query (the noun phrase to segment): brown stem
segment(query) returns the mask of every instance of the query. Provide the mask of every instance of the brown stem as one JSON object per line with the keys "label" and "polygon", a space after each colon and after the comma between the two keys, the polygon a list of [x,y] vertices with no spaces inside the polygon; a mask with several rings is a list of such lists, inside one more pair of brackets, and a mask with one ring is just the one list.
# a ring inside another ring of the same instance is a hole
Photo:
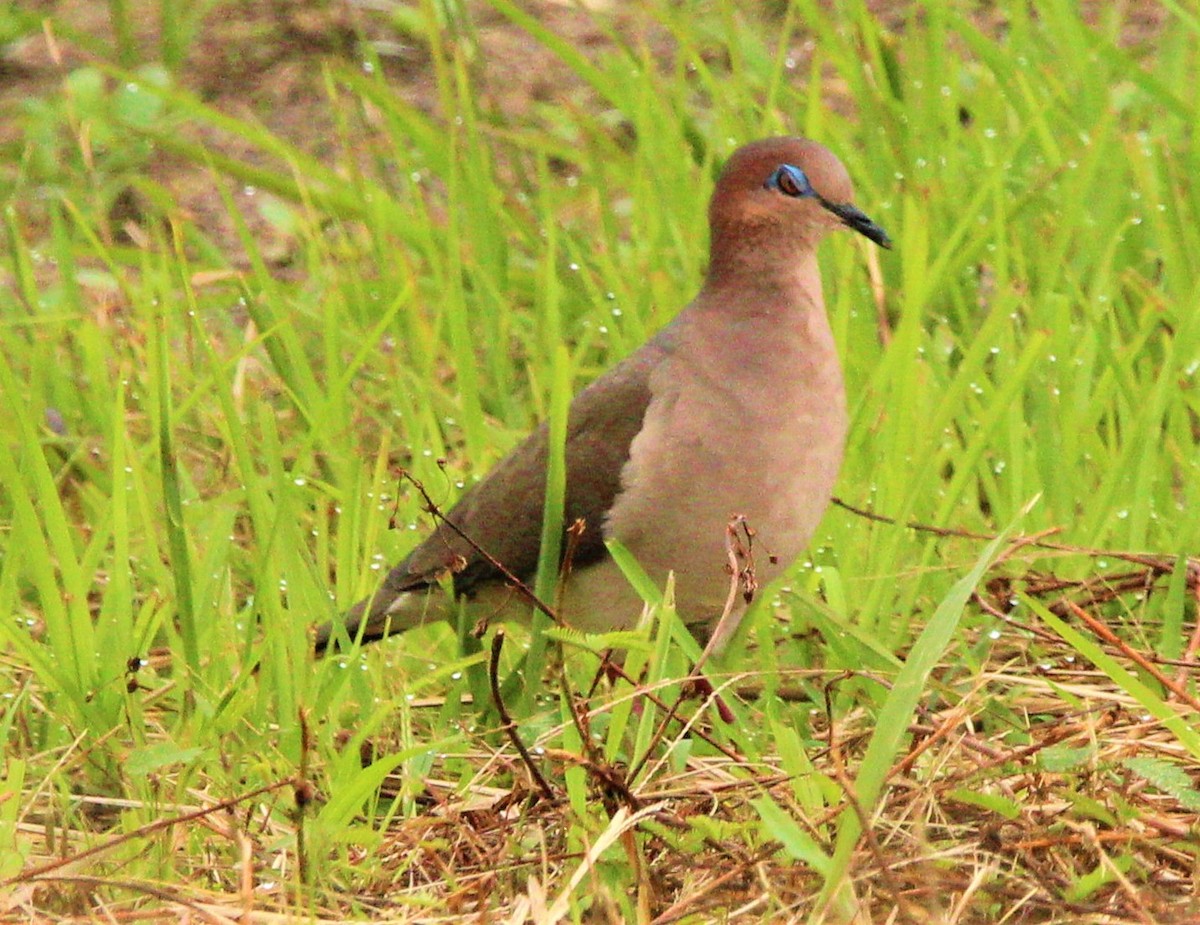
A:
{"label": "brown stem", "polygon": [[503,730],[521,757],[529,772],[544,797],[549,800],[554,800],[554,792],[534,762],[532,757],[517,733],[517,725],[508,712],[503,700],[499,683],[499,660],[505,636],[503,628],[498,628],[492,642],[489,666],[489,678],[492,697],[500,718]]}
{"label": "brown stem", "polygon": [[425,503],[425,510],[437,520],[444,524],[465,542],[494,568],[501,573],[519,594],[558,625],[564,625],[552,608],[539,599],[532,589],[501,562],[485,550],[469,535],[445,516],[429,494],[424,485],[405,469],[400,476],[411,483],[421,495]]}

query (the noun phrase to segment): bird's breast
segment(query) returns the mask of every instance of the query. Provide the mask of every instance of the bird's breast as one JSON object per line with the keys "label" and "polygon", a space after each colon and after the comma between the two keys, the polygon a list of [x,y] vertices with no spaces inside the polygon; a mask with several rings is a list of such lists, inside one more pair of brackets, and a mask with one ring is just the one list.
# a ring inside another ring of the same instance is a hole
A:
{"label": "bird's breast", "polygon": [[831,339],[781,336],[759,344],[713,343],[708,349],[677,352],[658,368],[652,382],[652,399],[622,475],[622,490],[607,518],[606,532],[630,548],[655,579],[674,571],[681,613],[699,621],[705,610],[720,604],[728,590],[726,527],[734,516],[743,516],[757,536],[756,572],[761,580],[769,580],[802,552],[826,507],[840,466],[846,430],[846,409],[841,373]]}

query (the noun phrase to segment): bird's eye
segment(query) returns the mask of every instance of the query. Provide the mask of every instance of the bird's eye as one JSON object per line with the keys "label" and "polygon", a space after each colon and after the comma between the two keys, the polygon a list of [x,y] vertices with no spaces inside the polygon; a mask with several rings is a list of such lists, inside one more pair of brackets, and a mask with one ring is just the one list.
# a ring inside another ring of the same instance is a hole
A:
{"label": "bird's eye", "polygon": [[784,163],[773,172],[766,185],[770,188],[777,189],[789,197],[800,198],[813,196],[815,193],[807,177],[801,169]]}

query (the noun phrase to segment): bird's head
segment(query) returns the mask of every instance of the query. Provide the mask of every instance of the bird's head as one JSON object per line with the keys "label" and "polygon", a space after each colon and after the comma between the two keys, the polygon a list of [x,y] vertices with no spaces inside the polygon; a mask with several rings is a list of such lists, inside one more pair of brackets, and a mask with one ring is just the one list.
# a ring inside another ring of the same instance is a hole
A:
{"label": "bird's head", "polygon": [[713,237],[714,260],[763,248],[787,251],[813,247],[831,230],[846,226],[885,248],[892,247],[887,233],[853,204],[853,187],[845,167],[834,154],[818,143],[797,137],[778,137],[750,143],[735,151],[721,171],[711,201],[709,214]]}

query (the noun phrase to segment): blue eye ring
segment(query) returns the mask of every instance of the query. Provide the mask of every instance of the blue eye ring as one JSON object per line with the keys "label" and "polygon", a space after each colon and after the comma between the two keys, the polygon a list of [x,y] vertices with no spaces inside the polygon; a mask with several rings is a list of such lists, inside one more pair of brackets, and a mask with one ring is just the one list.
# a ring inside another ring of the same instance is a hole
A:
{"label": "blue eye ring", "polygon": [[815,198],[820,199],[804,172],[799,168],[789,164],[782,164],[773,172],[764,185],[767,188],[776,190],[792,198]]}

